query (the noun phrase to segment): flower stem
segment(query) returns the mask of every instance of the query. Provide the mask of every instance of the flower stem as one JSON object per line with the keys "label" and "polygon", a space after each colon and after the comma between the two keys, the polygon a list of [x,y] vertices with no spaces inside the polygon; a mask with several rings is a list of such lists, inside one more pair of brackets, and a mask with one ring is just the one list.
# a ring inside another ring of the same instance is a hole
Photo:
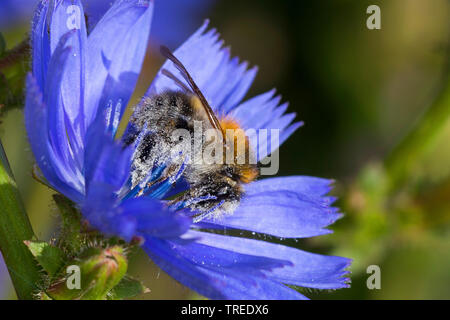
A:
{"label": "flower stem", "polygon": [[31,253],[25,245],[23,241],[32,239],[34,234],[23,205],[5,153],[0,140],[0,249],[8,269],[18,297],[20,299],[33,299],[33,293],[36,289],[40,279],[39,268]]}
{"label": "flower stem", "polygon": [[392,191],[396,190],[406,182],[407,178],[411,176],[418,167],[423,156],[433,147],[434,143],[450,120],[450,69],[448,66],[445,70],[441,88],[437,97],[418,124],[394,150],[385,162],[385,167],[391,180],[390,187]]}

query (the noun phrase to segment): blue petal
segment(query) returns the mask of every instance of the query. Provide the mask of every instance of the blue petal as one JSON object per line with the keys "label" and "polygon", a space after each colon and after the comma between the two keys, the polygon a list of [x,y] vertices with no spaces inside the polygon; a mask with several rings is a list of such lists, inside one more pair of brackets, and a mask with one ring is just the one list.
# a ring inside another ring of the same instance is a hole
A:
{"label": "blue petal", "polygon": [[251,239],[226,236],[203,232],[191,231],[185,236],[195,237],[197,242],[209,246],[234,251],[239,253],[290,261],[293,265],[287,265],[282,268],[276,268],[270,271],[265,271],[268,278],[278,282],[305,287],[323,289],[335,289],[348,287],[349,278],[343,277],[349,272],[345,270],[350,266],[351,260],[346,258],[331,256],[327,256],[310,253],[287,246]]}
{"label": "blue petal", "polygon": [[216,299],[305,299],[303,295],[272,280],[246,274],[238,271],[234,274],[214,271],[200,266],[188,260],[173,249],[173,245],[170,241],[165,241],[155,238],[148,238],[144,245],[144,249],[152,260],[161,268],[171,276],[178,281],[201,294],[209,298]]}
{"label": "blue petal", "polygon": [[96,1],[88,0],[82,0],[82,2],[86,12],[88,12],[88,17],[87,15],[88,22],[89,32],[94,29],[96,25],[101,19],[104,15],[111,7],[114,1],[108,0],[94,0]]}
{"label": "blue petal", "polygon": [[156,238],[145,238],[144,249],[152,261],[156,263],[158,266],[172,277],[184,285],[194,290],[207,297],[214,299],[226,299],[219,288],[226,286],[226,282],[221,279],[217,279],[208,275],[200,268],[194,264],[186,260],[171,249],[169,242]]}
{"label": "blue petal", "polygon": [[226,286],[219,288],[226,299],[237,300],[306,300],[307,298],[298,292],[278,282],[273,280],[239,273],[232,275],[216,272],[209,270],[202,270],[207,274],[215,278],[226,280]]}
{"label": "blue petal", "polygon": [[244,254],[231,250],[225,250],[220,248],[204,245],[193,241],[189,243],[181,243],[179,246],[176,241],[172,241],[172,249],[176,251],[182,256],[188,260],[204,268],[219,272],[226,272],[232,274],[237,272],[241,272],[247,275],[260,276],[264,276],[263,270],[270,271],[276,268],[280,268],[290,264],[290,262],[285,260],[267,258],[250,254]]}
{"label": "blue petal", "polygon": [[189,228],[192,220],[187,217],[169,210],[160,201],[147,198],[133,198],[122,202],[114,196],[114,187],[99,181],[92,181],[90,185],[88,196],[82,207],[82,211],[84,215],[92,225],[106,235],[111,235],[118,236],[127,241],[131,241],[135,236],[144,237],[155,237],[163,239],[168,239],[177,237],[185,233]]}
{"label": "blue petal", "polygon": [[39,2],[32,22],[31,35],[31,41],[33,53],[33,61],[32,66],[33,74],[41,92],[43,92],[47,74],[49,59],[50,61],[50,40],[47,27],[48,27],[47,12],[48,14],[48,1],[44,0]]}
{"label": "blue petal", "polygon": [[160,201],[154,199],[144,198],[133,198],[122,202],[120,207],[123,212],[121,217],[126,221],[133,221],[136,223],[135,234],[133,234],[146,237],[149,236],[161,238],[174,238],[179,236],[188,231],[192,223],[191,219],[183,215],[174,212],[170,210]]}
{"label": "blue petal", "polygon": [[108,235],[117,235],[129,240],[136,234],[136,225],[125,219],[121,219],[124,209],[119,207],[120,201],[118,194],[120,190],[127,182],[130,174],[129,169],[131,165],[131,160],[133,149],[124,147],[120,142],[114,140],[105,130],[104,119],[97,118],[93,125],[90,126],[86,136],[87,143],[84,161],[85,163],[86,195],[81,204],[83,214],[93,226]]}
{"label": "blue petal", "polygon": [[[223,42],[219,40],[219,36],[214,29],[207,31],[208,20],[181,46],[173,54],[182,62],[217,114],[222,115],[237,105],[246,93],[250,86],[256,74],[256,68],[247,71],[247,63],[239,63],[237,58],[231,59],[229,49],[227,48],[222,48]],[[149,89],[146,95],[150,95],[163,92],[169,90],[179,90],[179,87],[170,79],[161,73],[161,69],[167,69],[177,76],[179,74],[172,62],[167,61],[160,70]]]}
{"label": "blue petal", "polygon": [[[292,123],[296,115],[295,113],[285,114],[288,105],[284,104],[280,105],[281,98],[278,96],[274,97],[275,89],[268,92],[257,96],[241,104],[231,111],[229,115],[232,118],[237,120],[244,129],[268,129],[267,139],[257,141],[257,161],[262,160],[269,154],[273,153],[292,133],[302,125],[302,122]],[[278,129],[279,141],[274,140],[269,129]],[[255,148],[256,143],[253,143]]]}
{"label": "blue petal", "polygon": [[118,192],[121,187],[125,185],[129,178],[133,151],[130,147],[126,148],[119,142],[114,141],[111,136],[104,132],[104,128],[99,122],[101,121],[96,121],[95,125],[91,126],[87,134],[87,142],[85,156],[85,167],[86,193],[95,188],[90,183],[99,183],[111,186],[114,192]]}
{"label": "blue petal", "polygon": [[334,180],[305,176],[289,176],[287,177],[281,177],[268,179],[257,181],[257,183],[253,183],[251,187],[247,192],[250,194],[254,194],[266,191],[273,191],[286,190],[295,191],[301,194],[306,194],[310,197],[314,197],[318,199],[328,194],[332,189],[332,185],[334,182]]}
{"label": "blue petal", "polygon": [[30,144],[32,150],[38,165],[48,182],[51,186],[58,190],[72,200],[76,202],[82,200],[82,194],[74,188],[70,187],[62,177],[60,170],[64,170],[65,164],[61,163],[49,143],[49,138],[47,130],[48,116],[48,110],[43,101],[43,98],[36,80],[29,74],[27,80],[25,111],[25,123]]}
{"label": "blue petal", "polygon": [[269,178],[254,182],[245,186],[245,193],[238,208],[231,214],[222,217],[203,220],[203,226],[206,221],[214,228],[218,226],[247,230],[287,238],[298,238],[316,236],[332,232],[324,228],[336,221],[342,215],[337,213],[337,209],[329,206],[335,199],[330,197],[323,197],[324,191],[329,189],[330,180],[316,178],[296,176],[292,177]]}
{"label": "blue petal", "polygon": [[[51,47],[53,52],[61,37],[72,29],[74,36],[70,38],[67,44],[72,48],[71,54],[68,58],[66,71],[63,78],[61,88],[62,103],[66,114],[69,121],[70,129],[73,133],[72,138],[77,140],[73,144],[81,145],[83,144],[85,132],[84,121],[84,113],[85,69],[86,59],[87,35],[83,8],[80,0],[64,0],[57,2],[53,11],[50,31]],[[74,154],[79,160],[83,155]]]}
{"label": "blue petal", "polygon": [[[300,122],[294,123],[295,113],[285,114],[288,104],[279,105],[280,97],[273,98],[274,90],[239,104],[246,94],[256,75],[257,68],[248,70],[247,63],[240,63],[238,58],[231,58],[229,48],[222,48],[223,42],[219,40],[219,36],[214,29],[206,31],[209,22],[205,22],[203,26],[175,51],[174,55],[183,63],[206,98],[218,117],[229,117],[237,121],[244,130],[253,129],[278,129],[279,140],[275,140],[275,136],[260,142],[253,140],[253,146],[257,152],[257,161],[261,160],[276,150],[296,129],[302,125]],[[179,90],[178,85],[162,73],[163,68],[168,70],[183,82],[184,81],[171,61],[167,61],[160,70],[146,94],[148,96],[161,93],[168,90]]]}
{"label": "blue petal", "polygon": [[[59,186],[60,191],[73,200],[78,199],[83,191],[83,183],[81,174],[72,159],[68,148],[67,137],[65,127],[65,117],[61,102],[61,97],[60,92],[62,80],[71,48],[66,45],[74,34],[69,30],[60,40],[46,68],[45,83],[41,83],[44,87],[44,92],[38,88],[34,88],[33,80],[29,80],[29,85],[30,95],[27,94],[26,120],[28,132],[34,153],[44,175],[53,186]],[[35,127],[34,121],[38,121],[39,128]],[[36,66],[40,61],[33,61]],[[42,91],[43,97],[38,97]],[[38,68],[38,73],[43,70]],[[42,26],[45,30],[47,26]],[[34,136],[39,134],[39,138]],[[52,170],[48,169],[52,166]]]}
{"label": "blue petal", "polygon": [[69,148],[69,141],[67,137],[66,116],[62,103],[61,89],[63,77],[68,66],[67,64],[72,48],[66,45],[75,35],[75,31],[70,31],[60,38],[60,42],[55,50],[49,64],[47,81],[44,93],[44,101],[48,108],[48,124],[49,138],[53,149],[63,165],[61,166],[60,170],[63,175],[66,182],[76,188],[79,192],[83,192],[84,188],[84,180],[82,176],[80,166],[74,161],[72,152]]}
{"label": "blue petal", "polygon": [[85,101],[86,108],[85,113],[86,127],[93,121],[97,113],[97,108],[106,108],[111,99],[115,103],[120,101],[122,106],[121,115],[125,108],[135,87],[144,58],[148,42],[153,6],[152,2],[137,0],[130,1],[116,1],[99,22],[88,38],[87,56],[88,55],[86,80],[89,85],[86,86]]}
{"label": "blue petal", "polygon": [[[238,274],[234,276],[219,273],[215,273],[206,269],[206,273],[218,278],[227,281],[227,285],[221,289],[226,298],[226,299],[237,300],[308,300],[305,296],[294,290],[278,282],[269,279],[242,275]],[[255,284],[252,283],[253,280]]]}

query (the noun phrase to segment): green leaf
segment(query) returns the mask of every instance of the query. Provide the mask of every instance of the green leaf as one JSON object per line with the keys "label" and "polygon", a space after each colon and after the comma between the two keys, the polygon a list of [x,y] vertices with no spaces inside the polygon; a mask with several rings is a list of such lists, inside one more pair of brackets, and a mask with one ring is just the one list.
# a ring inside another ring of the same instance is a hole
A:
{"label": "green leaf", "polygon": [[38,241],[24,241],[24,242],[38,262],[47,273],[51,276],[55,276],[58,272],[63,267],[64,263],[64,254],[61,249],[51,245],[46,242]]}
{"label": "green leaf", "polygon": [[141,294],[148,293],[150,290],[140,281],[129,276],[125,276],[118,285],[113,288],[110,293],[110,299],[117,300],[132,298],[137,296]]}

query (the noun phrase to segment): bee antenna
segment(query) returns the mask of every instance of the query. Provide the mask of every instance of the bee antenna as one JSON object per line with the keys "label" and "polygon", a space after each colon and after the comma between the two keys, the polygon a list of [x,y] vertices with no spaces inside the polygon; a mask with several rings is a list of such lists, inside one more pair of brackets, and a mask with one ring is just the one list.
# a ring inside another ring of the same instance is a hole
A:
{"label": "bee antenna", "polygon": [[190,89],[181,81],[172,73],[168,70],[166,69],[162,69],[161,72],[164,75],[175,82],[178,86],[186,92],[191,92],[192,94],[192,90]]}
{"label": "bee antenna", "polygon": [[183,77],[192,89],[192,91],[200,100],[213,127],[221,132],[223,139],[225,146],[226,144],[226,139],[222,129],[220,123],[206,99],[199,88],[196,84],[191,76],[187,70],[184,66],[173,54],[166,46],[161,46],[160,49],[161,54],[173,63],[180,72]]}

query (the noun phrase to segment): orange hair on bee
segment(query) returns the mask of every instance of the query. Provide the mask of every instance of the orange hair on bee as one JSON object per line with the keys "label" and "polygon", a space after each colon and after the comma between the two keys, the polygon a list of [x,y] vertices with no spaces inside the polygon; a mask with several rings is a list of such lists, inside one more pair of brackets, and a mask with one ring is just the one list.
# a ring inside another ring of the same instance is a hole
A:
{"label": "orange hair on bee", "polygon": [[248,166],[242,167],[240,173],[240,181],[243,183],[249,183],[257,179],[260,173],[256,166],[252,166],[246,165]]}
{"label": "orange hair on bee", "polygon": [[[254,181],[259,175],[259,171],[256,166],[250,164],[250,145],[249,140],[244,131],[238,123],[233,119],[225,117],[219,120],[220,125],[224,135],[229,142],[229,144],[233,145],[234,156],[233,158],[237,167],[239,168],[239,173],[241,183],[248,183]],[[242,164],[237,164],[238,151],[243,148],[245,152],[245,162]],[[232,130],[232,135],[228,134],[227,130]],[[228,140],[233,139],[233,142]]]}

